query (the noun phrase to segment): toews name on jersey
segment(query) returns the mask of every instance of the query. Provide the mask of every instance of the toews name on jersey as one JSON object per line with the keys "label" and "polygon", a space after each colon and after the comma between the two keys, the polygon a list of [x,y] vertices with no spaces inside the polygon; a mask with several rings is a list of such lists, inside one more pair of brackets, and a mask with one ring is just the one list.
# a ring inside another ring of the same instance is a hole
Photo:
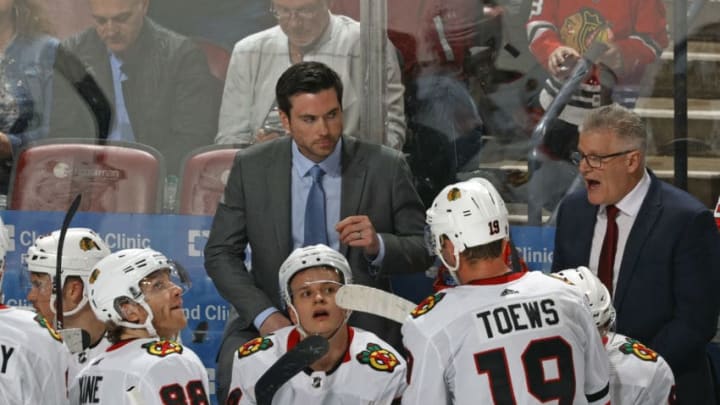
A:
{"label": "toews name on jersey", "polygon": [[490,339],[518,331],[543,328],[543,327],[557,325],[560,321],[558,311],[555,309],[556,305],[552,299],[543,299],[538,301],[517,302],[476,313],[476,317],[482,321],[482,325],[486,336]]}

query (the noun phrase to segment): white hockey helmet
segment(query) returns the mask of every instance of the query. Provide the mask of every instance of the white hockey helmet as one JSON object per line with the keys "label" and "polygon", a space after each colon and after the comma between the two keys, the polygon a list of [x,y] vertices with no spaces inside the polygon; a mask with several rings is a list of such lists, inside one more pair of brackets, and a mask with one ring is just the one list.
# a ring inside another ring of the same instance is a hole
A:
{"label": "white hockey helmet", "polygon": [[[78,276],[84,284],[84,297],[77,307],[70,311],[63,314],[66,316],[70,316],[78,312],[87,302],[87,296],[89,288],[88,279],[96,263],[111,253],[110,249],[101,237],[94,230],[87,228],[68,228],[64,240],[62,252],[62,262],[61,283],[63,287],[68,276]],[[57,259],[60,231],[56,230],[49,234],[43,235],[37,238],[33,245],[29,247],[23,258],[24,263],[28,272],[48,274],[52,281],[56,273]],[[50,307],[55,312],[55,291],[51,297]]]}
{"label": "white hockey helmet", "polygon": [[[502,198],[493,185],[487,180],[483,178],[474,178],[469,180],[446,186],[438,195],[433,202],[432,206],[426,212],[426,222],[428,226],[426,238],[426,242],[430,251],[439,256],[457,282],[456,272],[459,261],[459,254],[468,248],[484,245],[495,241],[507,238],[509,233],[508,211]],[[442,247],[441,238],[444,234],[454,245],[455,266],[450,266],[442,256]]]}
{"label": "white hockey helmet", "polygon": [[581,266],[576,269],[566,269],[552,274],[552,275],[568,282],[579,288],[586,297],[594,320],[597,327],[608,327],[615,319],[615,310],[612,304],[612,300],[609,292],[605,285],[586,267]]}
{"label": "white hockey helmet", "polygon": [[335,250],[323,244],[318,244],[295,249],[282,264],[279,271],[279,285],[281,297],[286,306],[292,306],[292,298],[290,288],[290,283],[294,275],[303,270],[314,267],[332,267],[342,275],[342,284],[353,284],[352,273],[349,264],[344,256]]}
{"label": "white hockey helmet", "polygon": [[[169,270],[173,277],[179,277],[172,281],[185,291],[190,284],[186,273],[183,268],[176,263],[167,259],[165,255],[150,248],[144,249],[126,249],[111,254],[97,263],[89,279],[89,294],[90,304],[96,316],[103,322],[112,321],[117,325],[135,329],[146,329],[152,337],[158,335],[152,323],[153,319],[153,313],[146,301],[140,285],[141,281],[153,273],[160,270]],[[121,311],[122,303],[133,302],[142,306],[148,315],[144,324],[133,323],[125,320]]]}

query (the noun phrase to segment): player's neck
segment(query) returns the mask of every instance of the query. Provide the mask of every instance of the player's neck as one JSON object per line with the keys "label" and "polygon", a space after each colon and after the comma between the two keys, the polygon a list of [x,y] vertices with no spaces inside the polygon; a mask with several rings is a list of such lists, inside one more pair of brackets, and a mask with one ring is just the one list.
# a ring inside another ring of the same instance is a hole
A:
{"label": "player's neck", "polygon": [[120,340],[125,340],[139,338],[148,338],[152,337],[146,329],[125,328],[120,336]]}
{"label": "player's neck", "polygon": [[106,328],[104,323],[98,320],[90,308],[87,306],[77,314],[66,318],[65,323],[65,327],[70,328],[79,328],[85,330],[90,336],[90,342],[94,345],[102,337],[105,332]]}
{"label": "player's neck", "polygon": [[461,256],[460,260],[461,264],[457,274],[460,280],[461,284],[466,284],[474,280],[486,279],[500,276],[509,272],[510,270],[507,265],[501,257],[490,259],[486,259],[468,260]]}
{"label": "player's neck", "polygon": [[316,371],[329,371],[335,368],[343,359],[348,349],[348,328],[344,324],[329,340],[329,344],[330,346],[327,354],[311,365],[311,368]]}

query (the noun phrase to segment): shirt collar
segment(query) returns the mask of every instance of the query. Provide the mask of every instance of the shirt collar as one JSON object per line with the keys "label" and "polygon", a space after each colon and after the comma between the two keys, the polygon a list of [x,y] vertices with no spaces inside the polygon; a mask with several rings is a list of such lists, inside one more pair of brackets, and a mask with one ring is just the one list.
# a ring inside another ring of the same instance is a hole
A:
{"label": "shirt collar", "polygon": [[[649,190],[651,180],[647,170],[644,170],[643,176],[636,186],[617,203],[615,205],[621,212],[630,217],[636,217]],[[603,208],[603,214],[605,211]]]}
{"label": "shirt collar", "polygon": [[292,143],[292,163],[301,177],[303,177],[308,174],[309,170],[316,164],[321,167],[326,174],[335,177],[339,177],[341,172],[341,163],[342,137],[340,137],[332,153],[324,160],[318,163],[313,162],[302,154],[294,140]]}

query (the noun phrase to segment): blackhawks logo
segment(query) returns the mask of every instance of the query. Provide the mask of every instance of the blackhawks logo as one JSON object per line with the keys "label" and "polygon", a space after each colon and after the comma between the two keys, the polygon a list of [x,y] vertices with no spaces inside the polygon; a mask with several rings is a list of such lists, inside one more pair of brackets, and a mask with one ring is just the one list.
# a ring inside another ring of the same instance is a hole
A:
{"label": "blackhawks logo", "polygon": [[413,318],[417,318],[427,313],[433,309],[443,298],[446,294],[443,292],[439,292],[426,298],[410,313]]}
{"label": "blackhawks logo", "polygon": [[572,47],[582,54],[585,53],[593,42],[607,42],[612,40],[612,32],[604,18],[596,10],[584,7],[574,14],[567,17],[560,29],[560,34],[563,44]]}
{"label": "blackhawks logo", "polygon": [[154,341],[143,344],[141,347],[147,350],[148,353],[155,356],[164,357],[168,355],[175,354],[181,354],[183,351],[183,346],[174,341],[164,340],[157,340],[159,341]]}
{"label": "blackhawks logo", "polygon": [[265,337],[259,337],[254,339],[247,342],[238,348],[237,354],[239,359],[249,356],[257,352],[262,350],[266,350],[273,346],[273,342],[269,338]]}
{"label": "blackhawks logo", "polygon": [[356,359],[362,364],[367,364],[373,369],[378,371],[393,372],[399,363],[399,361],[393,353],[385,349],[374,343],[368,343],[365,350],[357,354]]}
{"label": "blackhawks logo", "polygon": [[93,249],[101,250],[100,249],[100,248],[94,240],[88,237],[82,237],[80,241],[79,242],[79,248],[83,251],[89,251]]}
{"label": "blackhawks logo", "polygon": [[620,352],[627,355],[631,354],[635,356],[644,361],[656,362],[658,357],[657,353],[643,344],[636,340],[628,337],[626,339],[626,343],[622,344],[619,348]]}
{"label": "blackhawks logo", "polygon": [[46,318],[39,314],[34,317],[34,319],[40,326],[45,328],[49,333],[51,337],[60,342],[62,342],[62,338],[61,336],[54,328]]}

